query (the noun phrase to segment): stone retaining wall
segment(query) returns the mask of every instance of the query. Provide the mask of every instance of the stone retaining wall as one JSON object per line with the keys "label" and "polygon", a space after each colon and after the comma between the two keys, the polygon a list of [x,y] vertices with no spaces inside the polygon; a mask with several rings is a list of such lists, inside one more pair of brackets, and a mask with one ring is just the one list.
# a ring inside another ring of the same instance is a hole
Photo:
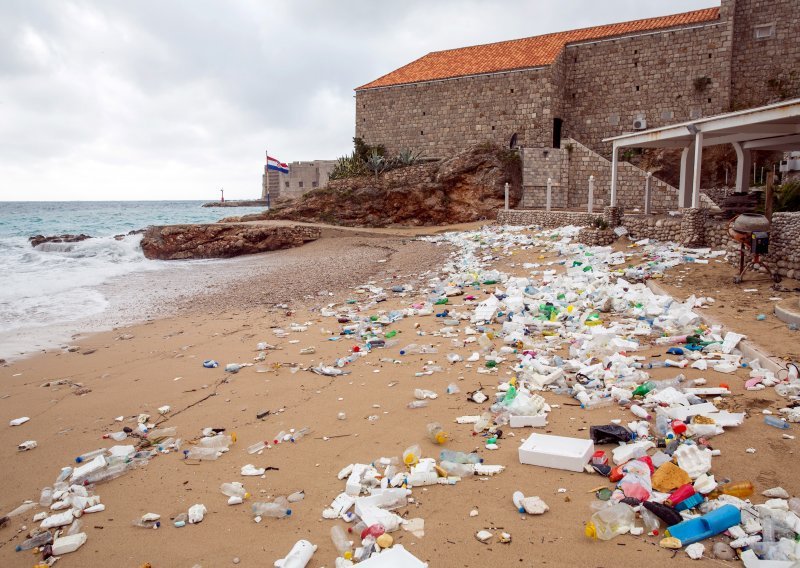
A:
{"label": "stone retaining wall", "polygon": [[[727,250],[726,258],[731,264],[738,265],[740,245],[728,235],[728,221],[708,217],[706,209],[687,209],[682,216],[670,217],[651,217],[640,215],[624,215],[619,223],[626,228],[631,239],[636,240],[648,238],[655,240],[676,242],[689,246],[702,246]],[[800,212],[785,212],[773,214],[769,254],[764,256],[764,260],[781,275],[800,280]],[[595,219],[602,218],[612,227],[616,225],[612,208],[606,207],[602,215],[571,211],[518,210],[500,211],[496,219],[499,224],[530,226],[534,225],[549,228],[568,225],[587,226]],[[578,236],[578,242],[590,245],[609,245],[615,238],[613,231],[586,227]]]}
{"label": "stone retaining wall", "polygon": [[602,214],[591,214],[584,212],[558,211],[532,210],[500,210],[497,216],[497,223],[503,225],[525,226],[536,225],[546,228],[551,228],[569,225],[583,226],[588,225],[596,218],[602,218]]}

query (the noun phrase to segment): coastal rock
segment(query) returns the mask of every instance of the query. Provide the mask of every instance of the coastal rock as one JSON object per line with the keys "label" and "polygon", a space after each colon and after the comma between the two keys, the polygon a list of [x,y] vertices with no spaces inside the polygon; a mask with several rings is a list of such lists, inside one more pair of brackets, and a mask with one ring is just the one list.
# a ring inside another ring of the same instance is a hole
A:
{"label": "coastal rock", "polygon": [[282,219],[352,226],[379,227],[390,225],[435,225],[470,222],[494,218],[504,204],[504,186],[507,181],[511,186],[510,207],[516,206],[520,198],[521,169],[518,155],[511,151],[479,144],[448,159],[431,163],[418,164],[390,171],[379,176],[369,175],[330,181],[326,187],[310,191],[298,199],[285,204],[277,203],[271,211],[237,218],[224,219],[223,223],[267,219]]}
{"label": "coastal rock", "polygon": [[83,234],[74,235],[72,234],[64,234],[62,235],[47,236],[41,235],[36,235],[29,238],[29,241],[33,247],[37,247],[40,245],[47,243],[74,243],[86,240],[92,238],[91,236]]}
{"label": "coastal rock", "polygon": [[314,227],[259,224],[194,224],[190,225],[156,226],[150,227],[144,233],[141,245],[146,258],[164,260],[226,258],[301,246],[305,243],[319,238],[321,229]]}

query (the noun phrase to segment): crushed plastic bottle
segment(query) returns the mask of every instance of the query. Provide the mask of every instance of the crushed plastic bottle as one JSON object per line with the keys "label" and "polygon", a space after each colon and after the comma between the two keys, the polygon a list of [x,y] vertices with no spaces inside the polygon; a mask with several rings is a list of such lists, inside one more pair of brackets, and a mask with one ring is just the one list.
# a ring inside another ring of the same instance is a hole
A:
{"label": "crushed plastic bottle", "polygon": [[283,518],[292,515],[292,510],[278,503],[272,502],[256,502],[252,504],[252,512],[253,516],[277,518]]}
{"label": "crushed plastic bottle", "polygon": [[449,434],[442,428],[441,424],[437,423],[431,423],[427,425],[427,431],[429,439],[433,442],[437,444],[442,445],[446,443],[449,439]]}
{"label": "crushed plastic bottle", "polygon": [[617,503],[613,505],[599,510],[592,515],[590,521],[586,524],[585,531],[586,536],[596,539],[605,540],[610,540],[616,536],[628,533],[634,525],[635,519],[635,514],[632,508],[628,505],[624,503]]}

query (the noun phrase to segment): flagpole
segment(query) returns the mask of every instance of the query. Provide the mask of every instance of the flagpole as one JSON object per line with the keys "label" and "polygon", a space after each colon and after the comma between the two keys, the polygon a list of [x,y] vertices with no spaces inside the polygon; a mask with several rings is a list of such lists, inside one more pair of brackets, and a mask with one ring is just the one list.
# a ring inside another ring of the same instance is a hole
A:
{"label": "flagpole", "polygon": [[267,181],[266,194],[266,198],[267,204],[266,202],[267,209],[270,209],[270,199],[269,168],[269,161],[268,150],[266,150],[267,170]]}

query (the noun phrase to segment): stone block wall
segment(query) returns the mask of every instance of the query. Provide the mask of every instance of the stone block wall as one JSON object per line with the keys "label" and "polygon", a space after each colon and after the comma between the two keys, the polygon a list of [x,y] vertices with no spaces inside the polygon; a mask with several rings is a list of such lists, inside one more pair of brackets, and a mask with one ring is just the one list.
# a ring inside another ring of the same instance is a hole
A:
{"label": "stone block wall", "polygon": [[800,3],[796,0],[724,0],[723,5],[731,4],[734,10],[734,39],[731,66],[733,70],[732,83],[732,109],[741,109],[786,99],[800,97]]}
{"label": "stone block wall", "polygon": [[569,207],[568,199],[569,195],[568,187],[570,158],[569,153],[566,149],[536,148],[522,148],[520,152],[523,170],[523,196],[520,207],[527,208],[544,208],[546,203],[547,180],[552,179],[551,203],[553,208],[565,208]]}
{"label": "stone block wall", "polygon": [[728,20],[694,25],[657,33],[645,33],[624,37],[572,44],[565,47],[566,71],[565,89],[563,94],[565,113],[565,133],[604,155],[610,156],[612,146],[601,139],[633,131],[633,120],[645,119],[648,129],[728,111],[730,101],[730,80],[731,26]]}
{"label": "stone block wall", "polygon": [[[568,206],[573,208],[588,206],[588,181],[590,174],[595,176],[594,204],[601,208],[610,202],[611,170],[611,162],[574,139],[567,139],[564,144],[572,148],[569,159],[569,191]],[[644,200],[646,177],[646,172],[627,162],[618,162],[618,205],[628,209],[644,209]],[[654,177],[651,180],[651,202],[653,211],[665,211],[677,208],[678,200],[678,193],[677,189]]]}
{"label": "stone block wall", "polygon": [[515,133],[518,146],[551,146],[553,109],[560,92],[550,84],[550,67],[467,77],[356,91],[356,136],[363,138],[367,144],[383,144],[391,154],[404,149],[422,150],[427,157],[447,157],[474,144],[489,142],[508,148]]}
{"label": "stone block wall", "polygon": [[549,212],[542,210],[500,210],[497,216],[497,223],[501,225],[524,226],[536,225],[546,228],[551,228],[568,225],[583,226],[589,225],[593,219],[603,216],[599,214],[590,214],[582,212],[562,211],[553,211]]}

